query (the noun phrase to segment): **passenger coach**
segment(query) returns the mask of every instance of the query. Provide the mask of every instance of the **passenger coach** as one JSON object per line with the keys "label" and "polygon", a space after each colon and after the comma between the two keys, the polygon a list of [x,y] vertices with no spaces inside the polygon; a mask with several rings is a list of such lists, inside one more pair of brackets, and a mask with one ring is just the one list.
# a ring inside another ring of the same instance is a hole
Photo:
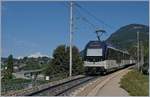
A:
{"label": "passenger coach", "polygon": [[85,70],[86,74],[94,74],[92,73],[97,74],[104,73],[104,74],[108,72],[122,68],[123,68],[130,65],[135,63],[135,62],[132,58],[127,51],[125,51],[121,50],[109,45],[104,42],[98,41],[90,41],[86,46],[83,52],[83,57]]}

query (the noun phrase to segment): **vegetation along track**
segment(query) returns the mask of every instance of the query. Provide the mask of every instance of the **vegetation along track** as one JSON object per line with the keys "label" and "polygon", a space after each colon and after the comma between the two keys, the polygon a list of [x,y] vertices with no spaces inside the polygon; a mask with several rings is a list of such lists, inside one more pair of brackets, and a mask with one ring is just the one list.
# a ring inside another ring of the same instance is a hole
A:
{"label": "vegetation along track", "polygon": [[35,92],[31,94],[25,95],[28,96],[37,96],[35,95],[40,96],[62,96],[62,95],[66,96],[70,94],[71,90],[72,90],[77,87],[80,86],[80,85],[95,79],[98,77],[86,76],[84,77],[83,77],[71,80],[60,84],[54,85],[56,86],[49,87],[45,89]]}

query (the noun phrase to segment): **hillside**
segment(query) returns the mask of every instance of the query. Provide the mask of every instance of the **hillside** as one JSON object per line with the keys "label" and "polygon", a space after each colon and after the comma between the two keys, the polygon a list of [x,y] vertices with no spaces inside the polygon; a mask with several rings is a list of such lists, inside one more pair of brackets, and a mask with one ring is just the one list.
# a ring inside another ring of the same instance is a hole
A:
{"label": "hillside", "polygon": [[119,46],[121,48],[127,49],[131,47],[130,46],[136,45],[137,39],[137,31],[139,31],[140,41],[147,42],[149,38],[149,32],[148,34],[149,27],[145,25],[139,24],[130,24],[122,27],[111,35],[106,41],[109,43],[111,43],[111,44]]}

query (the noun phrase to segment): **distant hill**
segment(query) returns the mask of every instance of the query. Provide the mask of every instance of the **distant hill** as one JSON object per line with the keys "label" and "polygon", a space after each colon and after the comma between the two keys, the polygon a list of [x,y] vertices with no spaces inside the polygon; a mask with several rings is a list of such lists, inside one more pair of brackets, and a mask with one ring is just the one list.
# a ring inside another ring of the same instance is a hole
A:
{"label": "distant hill", "polygon": [[136,45],[137,41],[137,31],[139,31],[140,41],[143,41],[144,43],[147,42],[148,44],[149,36],[149,27],[145,25],[139,24],[130,24],[122,27],[111,35],[106,41],[108,43],[119,46],[119,48],[126,49],[130,48],[131,46]]}

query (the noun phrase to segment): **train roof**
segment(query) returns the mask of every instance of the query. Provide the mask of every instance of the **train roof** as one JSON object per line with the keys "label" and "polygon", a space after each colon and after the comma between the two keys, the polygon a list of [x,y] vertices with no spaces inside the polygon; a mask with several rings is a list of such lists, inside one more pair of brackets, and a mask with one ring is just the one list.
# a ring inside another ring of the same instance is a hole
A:
{"label": "train roof", "polygon": [[121,50],[111,46],[107,45],[107,47],[115,50],[126,54],[129,54],[128,51]]}
{"label": "train roof", "polygon": [[93,47],[93,44],[97,45],[99,47],[106,48],[104,47],[110,48],[123,53],[128,54],[129,54],[128,51],[122,50],[119,48],[109,43],[107,43],[104,41],[92,40],[91,42],[90,40],[86,46],[86,48],[92,45]]}
{"label": "train roof", "polygon": [[106,45],[106,42],[102,41],[89,41],[87,45],[95,44],[104,45],[102,46]]}

